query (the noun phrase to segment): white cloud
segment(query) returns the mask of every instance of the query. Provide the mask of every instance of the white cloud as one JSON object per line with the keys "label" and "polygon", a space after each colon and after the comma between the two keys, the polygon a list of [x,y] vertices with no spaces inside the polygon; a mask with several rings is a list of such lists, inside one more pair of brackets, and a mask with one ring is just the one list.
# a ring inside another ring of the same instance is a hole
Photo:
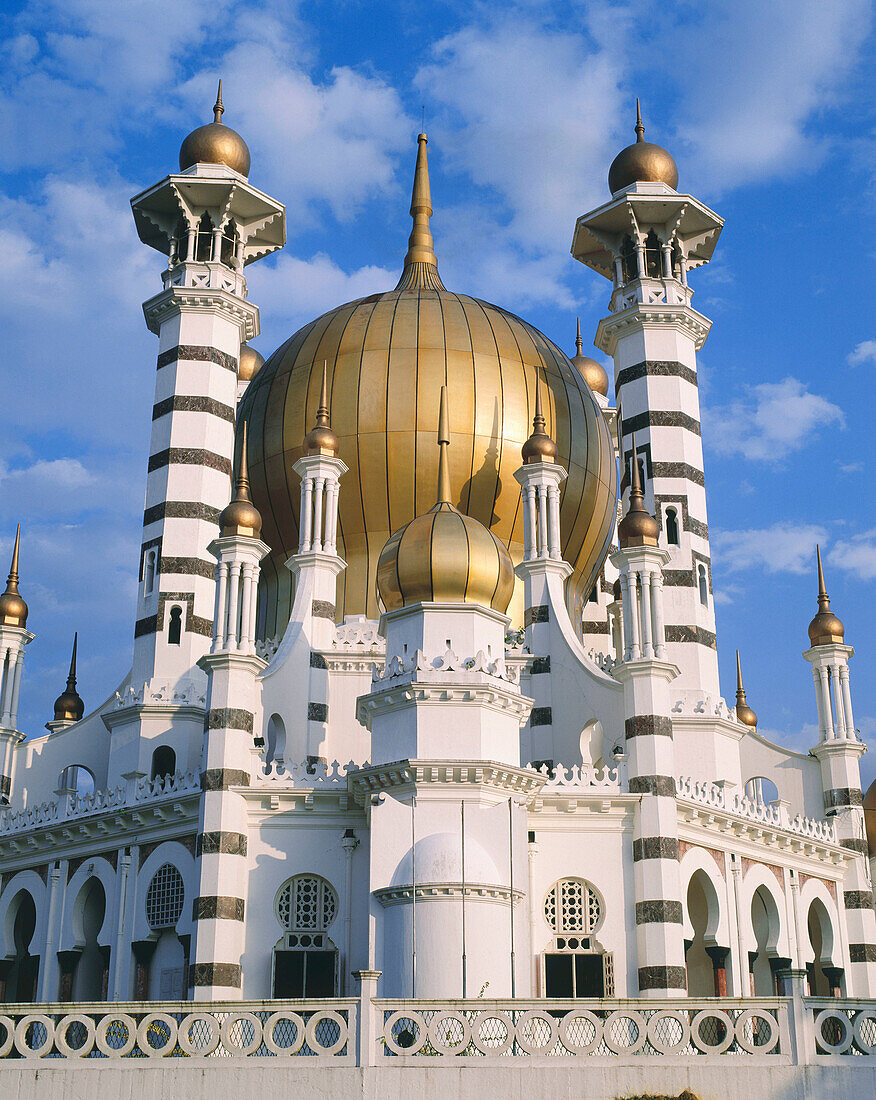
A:
{"label": "white cloud", "polygon": [[829,562],[865,581],[876,579],[876,529],[870,530],[836,542],[828,556]]}
{"label": "white cloud", "polygon": [[762,568],[767,573],[788,572],[798,574],[810,572],[813,568],[816,543],[825,544],[827,533],[824,528],[816,525],[803,525],[784,522],[763,528],[731,531],[716,529],[712,530],[712,541],[716,558],[727,572],[733,573]]}
{"label": "white cloud", "polygon": [[778,383],[763,383],[749,388],[749,400],[737,400],[726,406],[702,409],[704,433],[714,451],[726,455],[740,455],[750,460],[775,462],[802,448],[818,430],[831,425],[844,426],[844,416],[841,408],[819,395],[810,393],[806,385],[797,378],[787,377]]}
{"label": "white cloud", "polygon": [[853,350],[847,357],[847,363],[852,366],[857,366],[866,363],[876,363],[876,340],[866,340],[857,344]]}

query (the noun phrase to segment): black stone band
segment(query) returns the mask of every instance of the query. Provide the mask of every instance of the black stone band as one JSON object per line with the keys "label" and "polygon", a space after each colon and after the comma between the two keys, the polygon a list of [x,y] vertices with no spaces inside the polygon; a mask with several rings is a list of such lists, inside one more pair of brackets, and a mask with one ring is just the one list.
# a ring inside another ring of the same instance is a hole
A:
{"label": "black stone band", "polygon": [[835,788],[824,791],[824,806],[825,810],[836,808],[840,808],[854,806],[863,806],[863,795],[861,789],[857,788]]}
{"label": "black stone band", "polygon": [[250,778],[247,772],[237,769],[225,769],[216,768],[207,769],[201,773],[201,787],[202,791],[217,792],[226,791],[233,787],[243,786],[247,788],[250,784]]}
{"label": "black stone band", "polygon": [[145,509],[143,523],[144,527],[160,521],[165,518],[193,519],[217,524],[221,510],[199,502],[167,501]]}
{"label": "black stone band", "polygon": [[244,834],[220,831],[204,832],[198,835],[196,845],[196,854],[199,856],[207,854],[232,854],[242,856],[247,856],[247,838]]}
{"label": "black stone band", "polygon": [[545,623],[549,622],[549,605],[537,605],[525,609],[524,614],[524,627],[537,623]]}
{"label": "black stone band", "polygon": [[551,661],[550,656],[535,657],[530,664],[530,675],[549,674],[551,670]]}
{"label": "black stone band", "polygon": [[849,958],[852,963],[876,962],[876,944],[864,943],[849,943]]}
{"label": "black stone band", "polygon": [[148,465],[148,473],[174,464],[203,466],[231,476],[232,470],[232,464],[230,459],[205,449],[193,448],[167,448],[149,457]]}
{"label": "black stone band", "polygon": [[211,708],[207,714],[206,729],[231,729],[244,731],[248,733],[253,733],[254,715],[245,709],[235,708]]}
{"label": "black stone band", "polygon": [[712,649],[716,649],[716,637],[714,633],[697,626],[681,625],[667,625],[665,627],[665,641],[672,643],[693,643],[700,644]]}
{"label": "black stone band", "polygon": [[327,619],[334,622],[336,618],[336,609],[335,605],[327,601],[317,600],[312,601],[311,613],[313,617]]}
{"label": "black stone band", "polygon": [[179,360],[198,362],[210,362],[236,373],[238,366],[238,362],[236,358],[217,349],[208,346],[186,345],[178,345],[160,354],[157,359],[157,368],[159,369]]}
{"label": "black stone band", "polygon": [[314,721],[322,723],[326,723],[328,720],[329,709],[327,704],[319,702],[309,702],[308,705],[307,717],[309,721]]}
{"label": "black stone band", "polygon": [[658,427],[666,427],[683,428],[699,436],[701,431],[699,422],[689,415],[673,410],[647,410],[622,421],[622,431],[623,437],[647,428]]}
{"label": "black stone band", "polygon": [[839,841],[840,846],[852,851],[862,854],[866,856],[869,852],[868,842],[862,838],[846,838]]}
{"label": "black stone band", "polygon": [[195,898],[193,905],[193,920],[218,919],[234,920],[243,922],[245,913],[245,903],[243,899],[226,896],[207,896]]}
{"label": "black stone band", "polygon": [[638,715],[625,720],[625,735],[627,739],[639,736],[666,736],[671,738],[673,734],[671,720],[667,717],[659,715]]}
{"label": "black stone band", "polygon": [[685,968],[676,966],[646,966],[638,968],[638,982],[640,991],[660,989],[677,989],[684,992],[687,988]]}
{"label": "black stone band", "polygon": [[581,627],[583,635],[610,635],[610,628],[607,621],[582,621]]}
{"label": "black stone band", "polygon": [[668,837],[646,837],[633,840],[633,858],[634,862],[650,859],[668,859],[678,861],[679,857],[679,843],[677,839]]}
{"label": "black stone band", "polygon": [[194,987],[220,986],[224,987],[241,988],[241,965],[234,963],[196,963],[190,967],[190,983]]}
{"label": "black stone band", "polygon": [[685,480],[703,487],[705,482],[704,473],[695,467],[687,463],[677,462],[656,462],[652,462],[651,473],[652,478],[669,478]]}
{"label": "black stone band", "polygon": [[854,910],[869,909],[873,908],[873,892],[870,890],[852,890],[844,892],[844,904],[846,909]]}
{"label": "black stone band", "polygon": [[549,706],[533,707],[530,716],[529,723],[531,728],[550,725],[552,724],[552,708]]}
{"label": "black stone band", "polygon": [[697,578],[693,569],[688,570],[684,569],[675,570],[665,569],[662,577],[664,587],[686,587],[697,588]]}
{"label": "black stone band", "polygon": [[674,923],[679,924],[683,923],[683,912],[681,902],[669,900],[650,900],[636,903],[635,908],[636,924],[657,923]]}
{"label": "black stone band", "polygon": [[674,777],[657,775],[631,777],[628,784],[629,792],[635,794],[644,794],[662,797],[676,797],[676,783]]}
{"label": "black stone band", "polygon": [[161,557],[159,565],[159,572],[164,575],[173,574],[185,576],[192,575],[214,581],[216,564],[189,557]]}
{"label": "black stone band", "polygon": [[616,392],[625,384],[647,376],[652,377],[677,377],[685,380],[694,386],[698,385],[697,375],[694,370],[676,361],[650,361],[646,360],[622,369],[618,374],[616,382]]}
{"label": "black stone band", "polygon": [[175,395],[156,403],[153,407],[153,420],[174,412],[199,412],[214,416],[231,424],[235,423],[235,410],[229,406],[213,399],[201,396]]}

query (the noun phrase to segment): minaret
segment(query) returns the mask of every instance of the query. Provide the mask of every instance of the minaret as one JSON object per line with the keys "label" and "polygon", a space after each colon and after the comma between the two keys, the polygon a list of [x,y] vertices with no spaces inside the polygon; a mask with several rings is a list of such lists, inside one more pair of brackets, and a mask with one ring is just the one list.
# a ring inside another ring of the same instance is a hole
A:
{"label": "minaret", "polygon": [[158,336],[159,344],[143,532],[132,685],[136,694],[146,682],[182,697],[187,680],[202,694],[206,681],[196,662],[207,652],[213,632],[214,568],[206,549],[215,536],[217,518],[228,498],[232,465],[241,345],[259,333],[259,309],[248,299],[244,266],[281,248],[285,240],[285,208],[249,184],[250,153],[241,136],[220,121],[224,111],[220,86],[212,122],[193,131],[182,144],[178,170],[131,200],[140,240],[168,256],[162,290],[143,305],[147,327]]}
{"label": "minaret", "polygon": [[661,999],[680,995],[686,988],[685,954],[682,922],[683,902],[678,864],[679,854],[673,730],[670,715],[669,683],[678,675],[678,667],[666,658],[663,618],[663,567],[671,555],[658,545],[658,524],[645,508],[633,436],[629,508],[618,528],[619,549],[611,555],[611,562],[618,568],[622,599],[624,661],[613,668],[612,675],[624,685],[625,734],[628,757],[629,793],[642,796],[635,810],[633,849],[639,995]]}
{"label": "minaret", "polygon": [[637,104],[636,142],[618,154],[608,174],[612,199],[577,221],[572,247],[574,257],[613,282],[608,315],[598,324],[595,344],[614,359],[616,403],[624,408],[618,436],[622,466],[628,467],[632,432],[639,437],[646,475],[645,495],[660,527],[659,543],[672,555],[666,573],[666,657],[679,667],[680,675],[673,689],[719,698],[719,685],[699,410],[696,354],[708,335],[711,322],[692,308],[688,271],[710,261],[724,221],[691,195],[677,193],[678,172],[669,152],[644,140],[644,130]]}
{"label": "minaret", "polygon": [[219,517],[220,535],[207,547],[216,560],[216,597],[211,651],[198,661],[208,680],[202,771],[202,800],[197,844],[199,892],[194,902],[195,941],[190,983],[194,1000],[238,999],[243,995],[241,962],[244,946],[248,877],[246,861],[248,826],[246,801],[240,791],[250,785],[255,713],[258,700],[257,676],[267,665],[255,652],[256,593],[261,562],[270,549],[260,538],[262,521],[249,493],[246,422],[240,434],[240,454],[234,496]]}
{"label": "minaret", "polygon": [[9,803],[12,788],[15,754],[14,749],[25,736],[17,729],[19,700],[25,648],[35,636],[26,629],[28,607],[18,590],[19,575],[20,525],[17,526],[11,563],[5,591],[0,596],[0,805]]}
{"label": "minaret", "polygon": [[77,679],[77,659],[78,631],[74,635],[70,666],[65,690],[56,700],[54,704],[54,719],[45,725],[52,732],[69,727],[82,719],[84,712],[84,704],[76,689]]}
{"label": "minaret", "polygon": [[817,546],[818,611],[808,627],[810,646],[802,655],[812,665],[819,725],[819,743],[809,751],[820,762],[825,812],[834,820],[840,843],[856,855],[847,867],[844,892],[851,969],[846,991],[848,996],[873,997],[876,993],[876,922],[870,878],[859,761],[866,748],[854,729],[848,663],[855,650],[844,643],[844,626],[831,609],[825,583],[820,551]]}

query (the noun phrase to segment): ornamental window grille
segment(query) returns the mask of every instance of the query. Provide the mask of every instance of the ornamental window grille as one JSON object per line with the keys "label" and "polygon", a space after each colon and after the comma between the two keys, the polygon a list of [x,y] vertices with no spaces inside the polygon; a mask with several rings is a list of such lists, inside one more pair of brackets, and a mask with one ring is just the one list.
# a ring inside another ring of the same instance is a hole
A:
{"label": "ornamental window grille", "polygon": [[168,863],[161,866],[154,875],[147,890],[146,901],[146,909],[147,921],[152,929],[174,928],[182,913],[185,897],[184,883],[179,870],[173,865]]}
{"label": "ornamental window grille", "polygon": [[579,879],[565,879],[555,883],[547,893],[544,906],[545,920],[555,933],[581,933],[588,935],[596,931],[602,922],[603,912],[601,899],[593,887],[586,881]]}
{"label": "ornamental window grille", "polygon": [[290,932],[314,931],[323,932],[331,925],[337,912],[337,896],[330,884],[318,876],[312,875],[299,875],[285,883],[277,896],[276,909],[278,919],[283,928]]}

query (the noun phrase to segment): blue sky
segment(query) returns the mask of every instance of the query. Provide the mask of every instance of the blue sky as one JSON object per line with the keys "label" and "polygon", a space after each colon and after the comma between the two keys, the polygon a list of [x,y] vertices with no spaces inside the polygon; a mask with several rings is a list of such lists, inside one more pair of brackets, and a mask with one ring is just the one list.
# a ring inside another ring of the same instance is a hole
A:
{"label": "blue sky", "polygon": [[[262,334],[255,344],[266,356],[304,322],[343,301],[394,285],[409,231],[408,195],[422,107],[429,133],[436,244],[445,284],[518,311],[571,352],[577,314],[587,342],[606,306],[609,285],[568,255],[575,218],[607,197],[606,172],[614,153],[632,140],[635,95],[642,98],[648,137],[669,147],[679,163],[680,183],[727,219],[713,264],[692,276],[696,306],[715,322],[699,362],[723,693],[733,703],[735,647],[742,649],[747,692],[764,732],[804,752],[816,741],[814,693],[809,668],[800,656],[815,606],[814,542],[821,540],[832,601],[856,650],[851,681],[858,728],[876,746],[873,603],[876,562],[871,460],[876,334],[873,306],[874,137],[872,9],[867,0],[574,3],[246,2],[227,0],[5,0],[0,6],[0,309],[3,338],[0,428],[0,564],[4,569],[16,520],[23,523],[22,584],[36,638],[28,650],[21,715],[26,731],[39,733],[64,682],[73,630],[80,631],[80,690],[90,710],[116,687],[129,663],[156,348],[139,305],[159,288],[160,258],[136,241],[128,198],[174,169],[181,137],[210,116],[217,76],[224,76],[226,120],[246,137],[253,155],[252,182],[287,204],[289,243],[282,253],[249,269],[250,295],[262,309]],[[862,759],[865,782],[876,776],[876,750]]]}

